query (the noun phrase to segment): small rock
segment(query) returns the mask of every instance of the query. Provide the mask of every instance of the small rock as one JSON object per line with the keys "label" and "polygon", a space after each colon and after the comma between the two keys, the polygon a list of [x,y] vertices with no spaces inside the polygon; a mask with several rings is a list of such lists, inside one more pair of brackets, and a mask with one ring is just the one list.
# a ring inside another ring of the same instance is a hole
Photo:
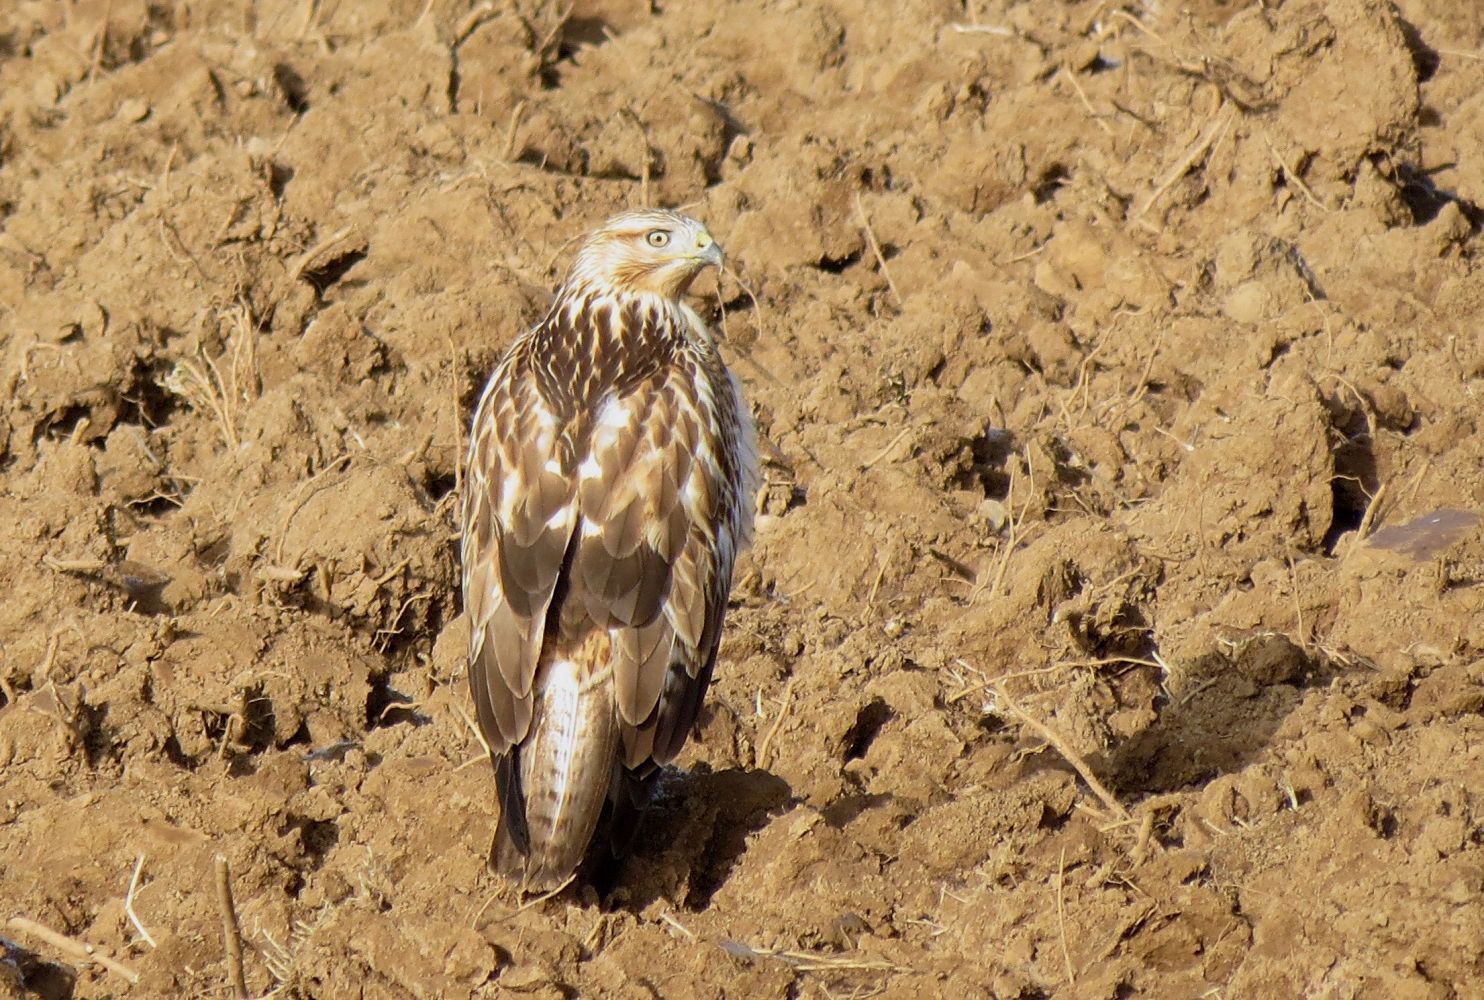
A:
{"label": "small rock", "polygon": [[115,114],[115,118],[120,121],[133,123],[142,121],[150,114],[151,108],[147,102],[139,98],[128,98],[120,103]]}

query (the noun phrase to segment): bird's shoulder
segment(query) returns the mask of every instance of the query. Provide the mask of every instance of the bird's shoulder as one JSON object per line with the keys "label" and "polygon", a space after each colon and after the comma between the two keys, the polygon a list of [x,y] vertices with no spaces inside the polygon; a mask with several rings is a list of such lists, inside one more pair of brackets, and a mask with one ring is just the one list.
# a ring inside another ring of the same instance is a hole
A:
{"label": "bird's shoulder", "polygon": [[653,301],[637,297],[620,299],[597,296],[559,296],[541,320],[514,342],[491,382],[491,391],[524,398],[524,404],[544,407],[566,424],[594,414],[612,399],[653,392],[673,392],[692,383],[707,388],[724,378],[724,369],[703,321],[687,304]]}

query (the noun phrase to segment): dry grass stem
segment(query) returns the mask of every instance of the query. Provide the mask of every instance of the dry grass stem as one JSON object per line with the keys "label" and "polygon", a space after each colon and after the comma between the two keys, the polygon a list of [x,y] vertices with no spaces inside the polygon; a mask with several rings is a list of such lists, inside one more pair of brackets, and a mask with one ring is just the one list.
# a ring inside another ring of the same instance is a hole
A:
{"label": "dry grass stem", "polygon": [[284,545],[288,529],[294,517],[303,506],[322,488],[315,484],[344,463],[350,462],[350,454],[342,454],[328,463],[320,470],[305,480],[297,487],[295,497],[284,517],[278,532],[278,540],[275,548],[274,565],[293,571],[293,568],[284,567]]}
{"label": "dry grass stem", "polygon": [[248,1000],[249,995],[245,979],[240,926],[233,897],[228,859],[220,853],[214,857],[215,883],[217,899],[227,960],[228,975],[236,1000]]}
{"label": "dry grass stem", "polygon": [[140,982],[140,975],[130,967],[115,959],[108,953],[92,945],[76,940],[28,918],[17,916],[9,919],[6,925],[10,930],[26,935],[49,945],[71,960],[84,963],[95,963],[127,980],[132,986]]}
{"label": "dry grass stem", "polygon": [[1018,32],[1011,28],[994,25],[972,23],[968,24],[957,22],[948,24],[949,30],[961,34],[983,34],[1004,37],[1019,37]]}
{"label": "dry grass stem", "polygon": [[491,754],[491,749],[480,728],[461,705],[454,704],[453,708],[460,716],[484,752],[484,759],[488,759]]}
{"label": "dry grass stem", "polygon": [[1061,68],[1063,74],[1075,92],[1088,114],[1098,126],[1111,135],[1113,130],[1093,106],[1071,67],[1064,63]]}
{"label": "dry grass stem", "polygon": [[867,596],[865,604],[867,609],[873,606],[888,567],[890,561],[889,556],[881,559],[878,566],[878,570]]}
{"label": "dry grass stem", "polygon": [[624,108],[624,115],[629,119],[636,129],[639,141],[641,181],[640,194],[640,207],[647,207],[653,204],[651,200],[651,146],[647,128],[636,112],[629,108]]}
{"label": "dry grass stem", "polygon": [[1068,984],[1074,986],[1076,981],[1075,971],[1071,958],[1067,938],[1064,899],[1064,882],[1066,849],[1063,845],[1060,853],[1059,862],[1055,886],[1060,945],[1065,965]]}
{"label": "dry grass stem", "polygon": [[1147,855],[1149,846],[1153,841],[1153,834],[1156,817],[1155,813],[1152,809],[1145,812],[1140,824],[1135,843],[1131,856],[1135,863],[1141,863]]}
{"label": "dry grass stem", "polygon": [[57,572],[87,574],[97,573],[105,569],[108,564],[102,560],[94,559],[59,559],[48,554],[43,556],[42,563],[48,568]]}
{"label": "dry grass stem", "polygon": [[[991,597],[1001,594],[1009,563],[1016,549],[1025,542],[1031,532],[1021,530],[1032,500],[1027,498],[1017,515],[1014,505],[1015,488],[1017,479],[1013,464],[1009,472],[1005,504],[1008,516],[1007,524],[1008,532],[999,550],[993,575],[986,578],[988,582],[977,586],[970,592],[970,600],[976,600],[982,588],[986,586]],[[1028,449],[1026,455],[1027,469],[1031,468]],[[1032,474],[1030,492],[1034,495],[1034,478]]]}
{"label": "dry grass stem", "polygon": [[[260,396],[261,388],[254,323],[245,305],[239,305],[222,354],[214,358],[198,346],[196,358],[178,360],[170,373],[160,380],[160,385],[196,410],[215,417],[225,445],[234,450],[240,443],[238,430],[245,406]],[[225,373],[220,363],[226,358]]]}
{"label": "dry grass stem", "polygon": [[505,161],[510,162],[516,159],[519,131],[527,106],[527,100],[520,100],[512,110],[506,133],[502,156]]}
{"label": "dry grass stem", "polygon": [[[731,339],[727,327],[727,315],[719,277],[717,284],[718,310],[721,318],[724,342],[742,358],[755,368],[762,376],[774,385],[782,387],[785,383],[752,355],[750,348]],[[731,277],[752,302],[756,332],[756,343],[764,338],[766,331],[762,308],[758,297],[750,286],[744,281],[736,270],[728,268],[723,264],[720,269],[722,275]]]}
{"label": "dry grass stem", "polygon": [[113,7],[113,0],[107,0],[95,39],[89,67],[86,77],[86,82],[90,86],[95,82],[103,60]]}
{"label": "dry grass stem", "polygon": [[722,943],[722,949],[736,957],[750,959],[767,959],[781,962],[800,972],[874,971],[893,972],[905,971],[902,967],[883,959],[873,959],[847,955],[839,955],[788,949],[756,948],[741,942],[729,940]]}
{"label": "dry grass stem", "polygon": [[1174,166],[1139,208],[1131,215],[1131,221],[1138,221],[1204,156],[1230,124],[1234,113],[1221,114],[1227,105],[1223,99],[1209,118],[1195,142]]}
{"label": "dry grass stem", "polygon": [[[572,884],[576,877],[575,872],[556,887],[526,901],[504,914],[493,919],[490,923],[497,924],[502,923],[555,897],[564,891]],[[470,926],[477,931],[480,927],[480,921],[485,911],[498,896],[493,895],[479,908]]]}
{"label": "dry grass stem", "polygon": [[[482,24],[495,18],[498,14],[490,0],[484,0],[465,15],[456,26],[453,36],[453,43],[455,47],[462,45]],[[426,15],[431,7],[431,0],[420,19]]]}
{"label": "dry grass stem", "polygon": [[993,695],[1002,714],[1012,715],[1046,742],[1073,767],[1103,804],[1120,819],[1128,819],[1128,811],[1098,778],[1082,756],[1074,751],[1054,730],[1029,714],[1010,696],[1003,686],[991,684],[986,687]]}
{"label": "dry grass stem", "polygon": [[1275,163],[1283,173],[1308,200],[1323,212],[1328,213],[1333,210],[1322,201],[1299,175],[1276,150],[1268,136],[1264,132],[1263,139]]}
{"label": "dry grass stem", "polygon": [[855,192],[854,202],[859,220],[871,250],[877,262],[883,277],[891,292],[898,309],[902,308],[902,297],[891,275],[885,258],[865,210],[860,194]]}
{"label": "dry grass stem", "polygon": [[976,693],[990,689],[1009,680],[1055,673],[1070,668],[1096,668],[1106,666],[1141,666],[1164,670],[1161,664],[1153,660],[1136,657],[1110,657],[1078,660],[1062,660],[1044,667],[1004,674],[992,680],[985,680],[963,686],[945,698],[945,704],[954,704]]}
{"label": "dry grass stem", "polygon": [[908,427],[903,429],[883,448],[874,456],[859,467],[860,471],[867,471],[886,458],[895,447],[912,432],[912,428]]}
{"label": "dry grass stem", "polygon": [[1387,486],[1383,482],[1370,498],[1361,522],[1357,529],[1356,536],[1356,544],[1362,542],[1370,535],[1387,491]]}
{"label": "dry grass stem", "polygon": [[678,931],[687,939],[691,941],[697,940],[697,935],[678,921],[674,916],[667,912],[660,914],[660,919],[669,926]]}
{"label": "dry grass stem", "polygon": [[132,873],[125,901],[125,913],[144,941],[152,948],[157,947],[157,942],[141,921],[134,908],[134,904],[146,855],[142,852],[137,860]]}
{"label": "dry grass stem", "polygon": [[759,745],[756,756],[756,766],[760,769],[766,769],[772,744],[779,731],[791,707],[797,675],[791,675],[785,685],[779,711],[772,724]]}
{"label": "dry grass stem", "polygon": [[1311,653],[1311,646],[1305,625],[1303,609],[1295,563],[1291,556],[1285,556],[1292,589],[1292,597],[1296,618],[1296,632],[1295,637],[1302,651],[1307,655]]}

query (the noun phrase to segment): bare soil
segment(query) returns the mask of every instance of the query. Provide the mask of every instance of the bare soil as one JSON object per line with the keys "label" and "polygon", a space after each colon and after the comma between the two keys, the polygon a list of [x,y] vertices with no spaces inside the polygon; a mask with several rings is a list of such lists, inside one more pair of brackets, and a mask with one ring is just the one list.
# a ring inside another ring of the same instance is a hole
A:
{"label": "bare soil", "polygon": [[[1484,7],[1472,0],[901,2],[534,0],[11,0],[0,12],[0,754],[0,998],[231,996],[213,863],[229,860],[250,994],[295,997],[1463,998],[1484,996],[1484,242]],[[755,407],[767,461],[757,546],[742,565],[709,711],[627,866],[523,909],[483,867],[496,813],[492,775],[469,726],[455,552],[458,463],[472,399],[500,351],[544,306],[576,236],[614,210],[646,204],[687,205],[727,246],[737,273],[697,288]],[[85,944],[122,964],[111,970],[77,955]]]}

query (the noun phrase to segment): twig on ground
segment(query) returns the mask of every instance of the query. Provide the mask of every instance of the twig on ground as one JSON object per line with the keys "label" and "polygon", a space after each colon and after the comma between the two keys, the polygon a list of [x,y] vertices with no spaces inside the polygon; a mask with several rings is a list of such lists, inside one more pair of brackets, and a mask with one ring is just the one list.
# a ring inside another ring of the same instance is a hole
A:
{"label": "twig on ground", "polygon": [[1067,850],[1064,846],[1057,862],[1057,926],[1061,933],[1061,958],[1067,965],[1067,986],[1072,987],[1077,984],[1077,972],[1071,965],[1071,948],[1067,948],[1067,905],[1063,898],[1063,884],[1067,876]]}
{"label": "twig on ground", "polygon": [[[456,48],[461,45],[483,24],[495,18],[498,13],[495,9],[493,4],[486,0],[474,8],[462,18],[455,28],[453,35],[453,44]],[[428,13],[425,7],[424,16]]]}
{"label": "twig on ground", "polygon": [[1107,133],[1112,134],[1112,128],[1104,121],[1102,116],[1097,112],[1091,103],[1085,91],[1077,80],[1075,71],[1068,65],[1063,63],[1061,69],[1063,74],[1067,79],[1089,115],[1095,123]]}
{"label": "twig on ground", "polygon": [[1265,132],[1263,134],[1263,140],[1276,164],[1286,176],[1308,200],[1322,211],[1327,213],[1333,210],[1325,204],[1278,152]]}
{"label": "twig on ground", "polygon": [[113,0],[107,0],[95,41],[88,71],[86,75],[86,82],[90,86],[95,82],[103,60],[113,7]]}
{"label": "twig on ground", "polygon": [[145,858],[145,854],[141,853],[136,861],[126,895],[125,904],[125,912],[130,921],[146,943],[152,948],[157,947],[157,942],[141,921],[134,908],[134,903]]}
{"label": "twig on ground", "polygon": [[453,704],[453,708],[460,716],[483,750],[486,760],[491,754],[491,749],[480,728],[461,705]]}
{"label": "twig on ground", "polygon": [[987,688],[994,696],[1001,711],[1012,715],[1057,751],[1078,773],[1104,805],[1120,819],[1128,819],[1128,811],[1098,778],[1083,758],[1078,754],[1052,729],[1026,712],[1008,693],[1003,687],[991,684]]}
{"label": "twig on ground", "polygon": [[[997,555],[995,573],[987,579],[987,587],[991,597],[998,595],[1004,582],[1010,560],[1018,546],[1025,542],[1031,531],[1021,530],[1032,499],[1027,499],[1017,516],[1014,507],[1016,476],[1013,464],[1010,469],[1005,502],[1008,532]],[[971,601],[977,598],[982,586],[976,586],[970,593]],[[1028,449],[1026,453],[1027,468],[1030,469],[1030,457]],[[1034,478],[1032,474],[1030,492],[1034,494]]]}
{"label": "twig on ground", "polygon": [[140,980],[139,974],[131,968],[115,959],[106,952],[92,945],[71,938],[28,918],[18,916],[8,919],[6,926],[11,930],[28,935],[53,947],[72,960],[95,963],[127,980],[132,985],[137,985]]}
{"label": "twig on ground", "polygon": [[899,443],[911,433],[913,428],[907,427],[901,431],[883,448],[873,457],[860,466],[860,471],[867,471],[884,459]]}
{"label": "twig on ground", "polygon": [[[576,873],[572,873],[561,883],[554,888],[531,899],[526,901],[507,913],[490,921],[495,924],[505,922],[522,913],[555,897],[567,889],[576,878]],[[479,909],[471,923],[471,928],[477,930],[481,927],[479,922],[485,911],[497,896],[492,895]]]}
{"label": "twig on ground", "polygon": [[1064,899],[1065,847],[1063,846],[1060,853],[1055,889],[1061,951],[1063,956],[1069,986],[1075,986],[1076,977],[1067,940]]}
{"label": "twig on ground", "polygon": [[773,740],[777,735],[792,704],[794,688],[798,675],[791,675],[785,686],[779,711],[772,725],[758,746],[756,758],[756,766],[760,769],[765,769]]}
{"label": "twig on ground", "polygon": [[878,567],[878,572],[875,577],[866,599],[865,605],[867,609],[871,608],[873,605],[882,583],[890,562],[890,558],[888,554],[886,557],[881,558]]}
{"label": "twig on ground", "polygon": [[1223,116],[1222,112],[1227,106],[1223,99],[1212,114],[1193,145],[1166,175],[1161,182],[1131,217],[1131,221],[1138,221],[1202,158],[1231,123],[1233,116],[1229,113]]}
{"label": "twig on ground", "polygon": [[227,958],[228,973],[236,1000],[248,1000],[249,995],[245,981],[240,926],[233,898],[230,870],[227,858],[220,853],[214,858],[216,891]]}
{"label": "twig on ground", "polygon": [[1371,497],[1365,511],[1361,522],[1356,531],[1355,540],[1349,551],[1353,552],[1370,534],[1387,490],[1387,485],[1383,482]]}
{"label": "twig on ground", "polygon": [[902,297],[890,273],[880,245],[875,235],[861,199],[859,192],[855,193],[854,203],[859,219],[870,248],[880,268],[882,274],[891,292],[898,309],[902,308]]}
{"label": "twig on ground", "polygon": [[961,34],[984,34],[1005,37],[1018,37],[1018,32],[1011,28],[995,25],[956,22],[947,25],[951,31]]}
{"label": "twig on ground", "polygon": [[506,136],[502,156],[505,161],[513,162],[516,157],[518,136],[520,127],[528,102],[523,99],[516,104],[512,111],[506,132]]}
{"label": "twig on ground", "polygon": [[973,694],[993,687],[1008,680],[1054,673],[1069,668],[1094,668],[1119,665],[1140,666],[1162,669],[1162,665],[1152,660],[1129,656],[1073,660],[1061,660],[1043,667],[1001,675],[995,679],[976,682],[962,687],[945,697],[945,704],[954,704]]}
{"label": "twig on ground", "polygon": [[647,208],[652,205],[651,198],[651,147],[647,128],[637,113],[627,106],[622,112],[631,121],[638,133],[641,157],[640,168],[640,190],[641,206]]}
{"label": "twig on ground", "polygon": [[798,950],[763,948],[756,948],[736,940],[724,940],[721,944],[722,949],[734,957],[748,959],[771,959],[789,966],[799,972],[826,972],[855,970],[892,972],[903,971],[901,967],[890,961],[845,955],[835,955]]}
{"label": "twig on ground", "polygon": [[[734,350],[768,380],[781,388],[784,384],[776,375],[753,356],[749,347],[732,340],[726,330],[726,312],[720,278],[717,282],[718,306],[723,326],[723,339],[730,349]],[[748,296],[752,303],[757,334],[754,343],[762,340],[765,335],[765,325],[761,305],[758,297],[753,290],[741,277],[737,270],[726,267],[724,263],[720,269],[722,274],[731,276],[741,290]]]}
{"label": "twig on ground", "polygon": [[1135,863],[1141,863],[1147,855],[1149,846],[1152,841],[1156,815],[1153,809],[1146,811],[1140,824],[1135,843],[1131,856]]}
{"label": "twig on ground", "polygon": [[677,920],[674,916],[667,912],[660,913],[661,920],[671,927],[677,930],[687,939],[691,941],[697,940],[697,935],[692,931]]}

